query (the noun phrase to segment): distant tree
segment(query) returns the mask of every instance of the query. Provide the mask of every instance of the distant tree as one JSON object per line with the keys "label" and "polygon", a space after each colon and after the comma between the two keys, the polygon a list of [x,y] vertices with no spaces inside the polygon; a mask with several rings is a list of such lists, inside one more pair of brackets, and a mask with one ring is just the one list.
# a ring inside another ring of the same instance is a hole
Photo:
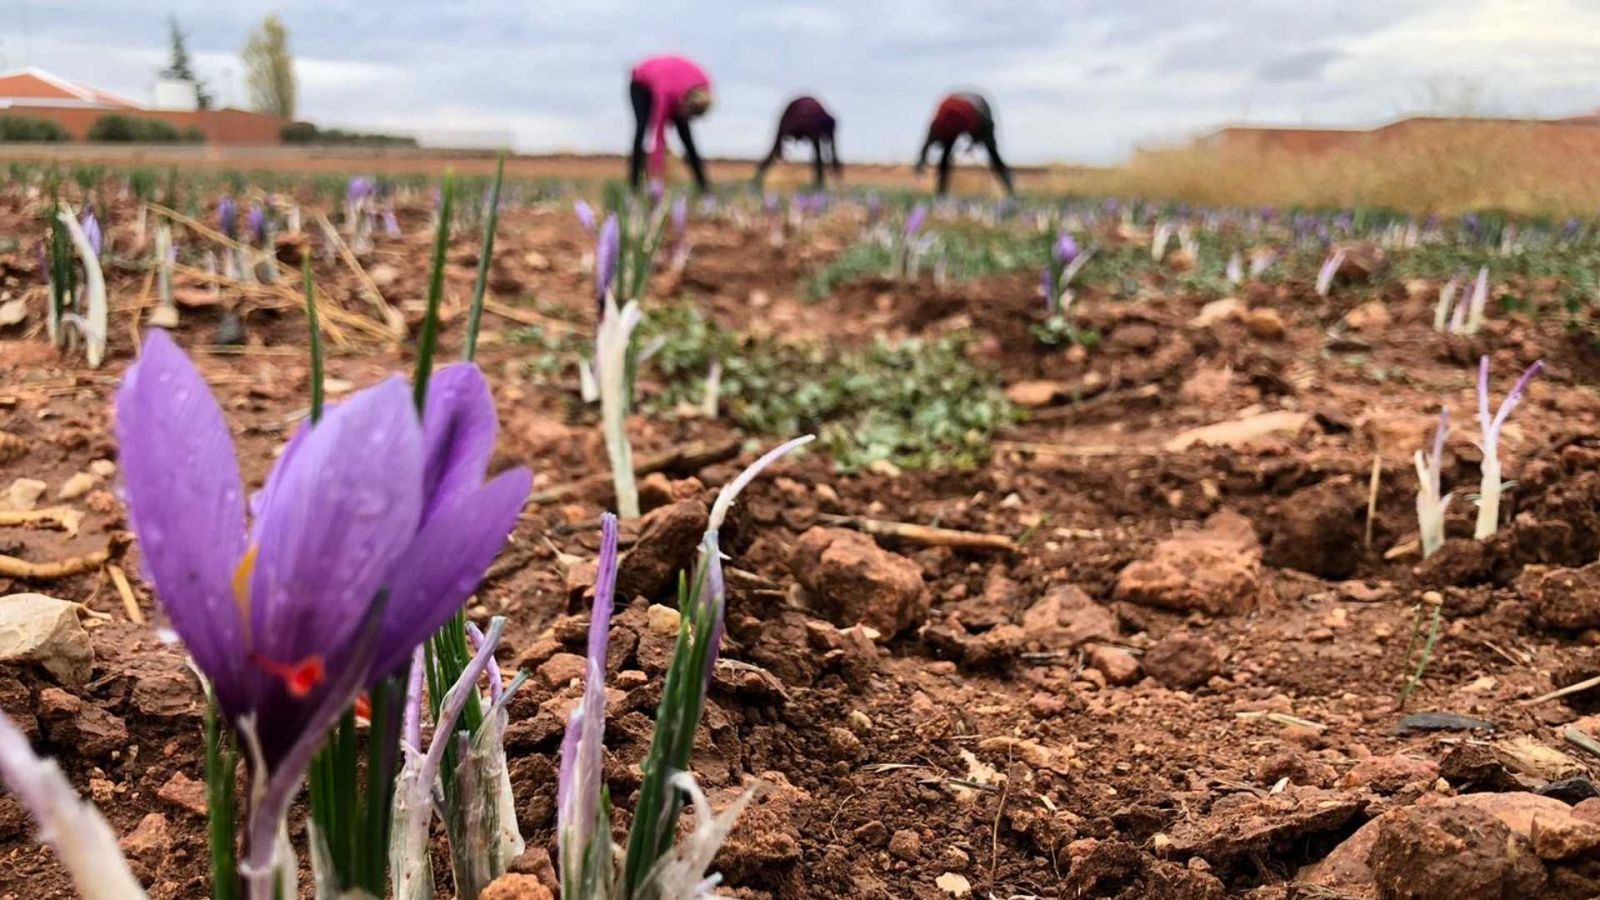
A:
{"label": "distant tree", "polygon": [[241,54],[245,70],[245,78],[253,110],[287,119],[293,119],[296,105],[296,82],[286,29],[276,14],[269,14],[249,37]]}
{"label": "distant tree", "polygon": [[190,83],[194,85],[197,109],[209,109],[212,105],[212,96],[207,90],[205,84],[194,72],[186,43],[187,36],[175,15],[169,15],[169,65],[158,73],[161,77]]}

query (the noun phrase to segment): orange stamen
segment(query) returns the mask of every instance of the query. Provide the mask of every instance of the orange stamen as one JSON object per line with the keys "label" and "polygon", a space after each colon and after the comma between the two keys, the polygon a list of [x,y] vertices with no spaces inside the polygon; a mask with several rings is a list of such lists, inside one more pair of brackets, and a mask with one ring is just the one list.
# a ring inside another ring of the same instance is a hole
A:
{"label": "orange stamen", "polygon": [[239,611],[247,643],[249,643],[250,615],[250,583],[259,552],[259,545],[252,545],[247,550],[237,565],[232,577],[231,585],[236,605]]}
{"label": "orange stamen", "polygon": [[354,712],[357,718],[371,722],[371,702],[368,694],[364,693],[356,698],[354,705]]}

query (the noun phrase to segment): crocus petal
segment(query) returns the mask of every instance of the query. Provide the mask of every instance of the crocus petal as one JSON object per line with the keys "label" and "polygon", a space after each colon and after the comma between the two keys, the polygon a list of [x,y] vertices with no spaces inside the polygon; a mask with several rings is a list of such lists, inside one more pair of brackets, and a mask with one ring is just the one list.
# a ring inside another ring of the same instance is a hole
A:
{"label": "crocus petal", "polygon": [[129,869],[114,832],[94,805],[81,799],[53,760],[43,759],[34,754],[25,736],[5,714],[0,712],[0,783],[8,787],[37,823],[40,840],[52,846],[61,865],[71,875],[79,897],[89,900],[134,900],[147,896]]}
{"label": "crocus petal", "polygon": [[618,529],[616,516],[608,513],[602,516],[602,538],[588,638],[586,676],[582,698],[569,717],[561,749],[557,800],[559,861],[564,877],[577,878],[581,874],[577,870],[594,837],[596,812],[599,806],[606,706],[604,681],[605,661],[617,571]]}
{"label": "crocus petal", "polygon": [[461,493],[474,491],[481,486],[494,446],[497,429],[497,416],[489,386],[477,366],[457,363],[439,370],[430,379],[423,423],[425,461],[423,479],[424,523],[450,499]]}
{"label": "crocus petal", "polygon": [[144,565],[164,610],[201,670],[211,679],[225,708],[238,712],[242,650],[242,623],[232,590],[232,576],[246,549],[243,489],[230,433],[220,408],[202,377],[164,329],[149,331],[140,360],[129,369],[116,396],[116,426],[130,521],[139,540]]}
{"label": "crocus petal", "polygon": [[425,524],[399,556],[387,579],[390,601],[383,628],[380,654],[373,672],[374,681],[397,669],[418,645],[448,619],[475,590],[491,562],[501,550],[532,487],[532,474],[524,468],[503,473],[471,494],[457,494]]}
{"label": "crocus petal", "polygon": [[421,429],[412,407],[411,391],[403,380],[392,378],[360,393],[328,414],[307,435],[265,499],[258,530],[260,551],[250,588],[253,650],[278,663],[292,663],[313,655],[323,655],[331,670],[335,655],[342,652],[396,560],[412,541],[420,521],[423,455]]}

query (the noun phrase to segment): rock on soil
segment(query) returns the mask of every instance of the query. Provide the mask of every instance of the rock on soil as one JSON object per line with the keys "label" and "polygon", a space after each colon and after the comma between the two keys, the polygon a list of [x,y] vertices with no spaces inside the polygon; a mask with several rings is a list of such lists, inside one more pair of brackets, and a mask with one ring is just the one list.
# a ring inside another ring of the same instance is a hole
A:
{"label": "rock on soil", "polygon": [[1363,814],[1367,801],[1358,794],[1300,786],[1292,786],[1279,793],[1260,796],[1244,793],[1227,795],[1216,801],[1208,816],[1179,822],[1168,835],[1170,852],[1179,856],[1198,856],[1215,865],[1225,866],[1287,852],[1315,837],[1348,833],[1347,828]]}
{"label": "rock on soil", "polygon": [[1133,654],[1121,648],[1102,645],[1095,645],[1088,649],[1086,656],[1087,664],[1102,673],[1109,684],[1120,686],[1130,685],[1139,679],[1141,672],[1140,662]]}
{"label": "rock on soil", "polygon": [[88,681],[92,672],[94,657],[91,640],[79,621],[77,605],[41,594],[23,593],[0,597],[0,664],[38,664],[62,683],[72,685],[82,684]]}
{"label": "rock on soil", "polygon": [[695,552],[708,523],[709,511],[705,503],[697,498],[675,502],[651,511],[640,519],[639,537],[634,547],[620,560],[617,578],[617,590],[622,598],[641,596],[654,599],[669,591],[677,581],[678,573],[693,566]]}
{"label": "rock on soil", "polygon": [[1279,503],[1274,510],[1271,537],[1266,549],[1265,560],[1269,565],[1294,569],[1328,579],[1337,580],[1348,578],[1356,572],[1362,546],[1366,492],[1347,475],[1325,481],[1297,492]]}
{"label": "rock on soil", "polygon": [[[1426,797],[1417,805],[1394,809],[1367,823],[1320,861],[1300,870],[1300,884],[1336,892],[1341,896],[1394,898],[1398,900],[1450,900],[1535,897],[1571,900],[1600,896],[1600,873],[1595,868],[1593,848],[1600,847],[1600,830],[1560,800],[1524,792],[1466,794],[1455,797]],[[1571,865],[1572,853],[1591,861]]]}
{"label": "rock on soil", "polygon": [[921,569],[914,561],[880,548],[871,537],[855,531],[817,526],[802,535],[791,554],[790,567],[798,581],[812,594],[821,608],[841,627],[862,622],[886,635],[895,635],[922,621],[932,601],[923,581]]}
{"label": "rock on soil", "polygon": [[487,886],[479,896],[479,900],[555,900],[552,892],[534,875],[514,873],[508,873],[498,878]]}
{"label": "rock on soil", "polygon": [[1119,636],[1116,616],[1111,610],[1097,603],[1074,584],[1058,584],[1049,588],[1037,602],[1023,613],[1021,625],[1027,641],[1046,649],[1070,649],[1089,642],[1112,642]]}
{"label": "rock on soil", "polygon": [[1187,690],[1199,687],[1223,671],[1223,661],[1215,645],[1205,637],[1180,632],[1160,640],[1147,650],[1142,661],[1146,673],[1169,687]]}
{"label": "rock on soil", "polygon": [[1272,411],[1238,419],[1190,429],[1179,433],[1166,442],[1164,449],[1170,452],[1182,452],[1198,445],[1242,449],[1265,446],[1295,435],[1311,421],[1309,413],[1293,411]]}
{"label": "rock on soil", "polygon": [[1270,604],[1275,598],[1262,576],[1261,548],[1249,519],[1226,509],[1210,517],[1200,531],[1180,531],[1156,546],[1149,559],[1137,561],[1124,568],[1118,577],[1113,597],[1119,601],[1183,612],[1203,612],[1211,614],[1244,614]]}
{"label": "rock on soil", "polygon": [[110,713],[59,688],[49,687],[40,692],[38,707],[39,716],[51,741],[87,758],[105,758],[126,747],[129,741],[129,733],[123,721]]}
{"label": "rock on soil", "polygon": [[[770,771],[761,773],[756,799],[746,808],[734,830],[730,833],[717,857],[717,867],[729,882],[774,885],[799,861],[801,853],[799,828],[812,804],[812,797],[807,791],[795,786],[780,772]],[[714,810],[721,810],[733,802],[749,786],[737,785],[711,793],[708,798]]]}
{"label": "rock on soil", "polygon": [[1593,563],[1581,568],[1558,568],[1550,570],[1529,569],[1517,583],[1519,591],[1532,608],[1536,622],[1546,628],[1567,631],[1579,631],[1600,627],[1600,563]]}

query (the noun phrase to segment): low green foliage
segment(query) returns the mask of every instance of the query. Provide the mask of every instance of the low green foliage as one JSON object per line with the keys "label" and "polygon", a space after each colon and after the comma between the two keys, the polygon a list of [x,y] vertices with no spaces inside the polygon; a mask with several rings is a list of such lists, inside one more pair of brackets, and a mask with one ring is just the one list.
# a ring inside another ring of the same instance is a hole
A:
{"label": "low green foliage", "polygon": [[848,471],[882,460],[907,469],[972,466],[987,458],[993,433],[1016,418],[1013,409],[1003,396],[997,375],[966,358],[962,339],[950,337],[891,345],[883,342],[840,352],[817,345],[791,345],[767,338],[743,338],[719,328],[696,309],[680,306],[655,310],[644,320],[645,343],[658,336],[666,341],[647,366],[665,386],[664,392],[648,401],[661,410],[699,402],[704,390],[705,376],[713,359],[722,363],[721,400],[726,413],[738,426],[756,433],[781,435],[816,431],[838,465]]}
{"label": "low green foliage", "polygon": [[0,115],[0,142],[63,142],[69,140],[70,136],[64,128],[55,122],[43,119],[14,115]]}
{"label": "low green foliage", "polygon": [[147,119],[113,113],[102,116],[91,125],[86,138],[92,142],[161,143],[198,142],[205,140],[203,134],[193,127],[181,131],[170,123],[159,119]]}
{"label": "low green foliage", "polygon": [[[1024,269],[1040,269],[1047,263],[1048,247],[1034,234],[1013,229],[963,223],[937,228],[931,243],[921,259],[920,270],[926,274],[942,268],[946,278],[962,281]],[[807,294],[813,301],[825,298],[840,286],[863,277],[890,274],[896,261],[894,243],[881,234],[868,236],[848,247],[809,278]]]}

